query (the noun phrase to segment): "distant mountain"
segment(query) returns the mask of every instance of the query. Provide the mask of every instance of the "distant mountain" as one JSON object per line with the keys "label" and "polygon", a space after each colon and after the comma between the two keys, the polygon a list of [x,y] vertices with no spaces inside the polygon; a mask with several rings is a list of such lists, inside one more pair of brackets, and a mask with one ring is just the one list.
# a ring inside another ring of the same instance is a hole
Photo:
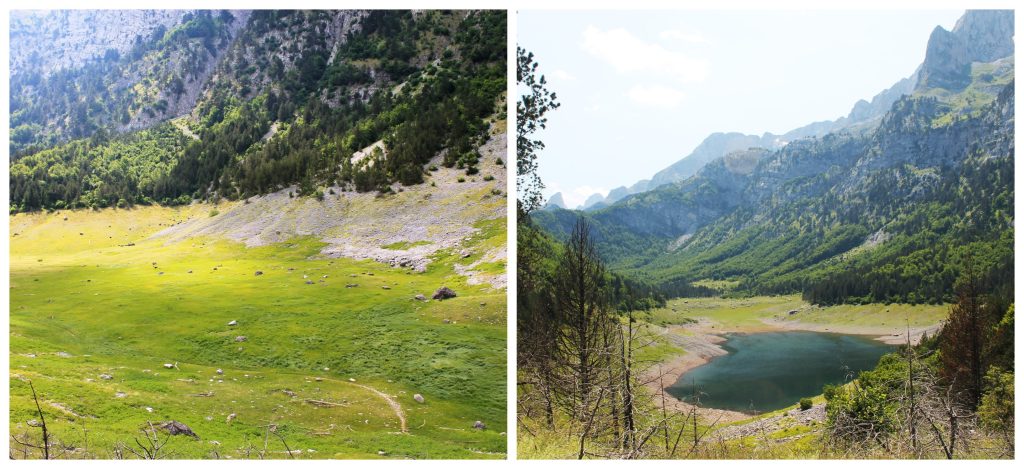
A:
{"label": "distant mountain", "polygon": [[594,203],[584,205],[583,210],[594,210],[598,201],[609,205],[629,195],[654,189],[663,185],[681,181],[694,175],[709,162],[734,151],[755,147],[771,149],[778,149],[797,139],[823,136],[831,132],[851,128],[868,128],[877,124],[878,119],[901,97],[913,92],[918,80],[917,72],[910,77],[899,80],[896,84],[874,96],[871,101],[861,100],[855,103],[848,115],[832,121],[819,121],[792,130],[781,135],[768,133],[758,136],[734,132],[724,133],[714,133],[701,142],[690,154],[655,174],[650,180],[643,180],[631,187],[621,187],[614,190],[605,198],[598,199],[593,195]]}
{"label": "distant mountain", "polygon": [[561,191],[551,196],[548,201],[545,205],[544,209],[551,208],[559,208],[564,209],[568,208],[565,203]]}
{"label": "distant mountain", "polygon": [[595,193],[588,197],[585,201],[581,207],[583,209],[587,209],[592,208],[596,204],[603,202],[605,198],[601,193]]}
{"label": "distant mountain", "polygon": [[[859,106],[860,118],[871,117],[870,125],[846,126],[820,137],[796,139],[779,148],[748,148],[711,159],[692,177],[628,196],[606,208],[585,212],[595,230],[600,252],[613,268],[658,283],[667,294],[684,291],[700,280],[732,280],[742,292],[765,294],[802,292],[808,300],[817,303],[876,301],[934,302],[951,301],[952,285],[968,255],[988,285],[1005,292],[1013,286],[1014,67],[1012,37],[1013,11],[966,13],[952,37],[981,37],[982,47],[958,38],[960,53],[945,60],[970,64],[969,82],[954,90],[935,86],[936,80],[917,80],[912,94],[895,97],[913,80],[900,81],[895,90]],[[565,236],[578,213],[557,210],[536,215],[537,224],[557,236]],[[951,36],[933,34],[928,46],[929,60],[919,71],[953,69],[936,52]],[[867,107],[877,106],[895,98],[879,119]],[[1004,31],[995,36],[970,31]]]}

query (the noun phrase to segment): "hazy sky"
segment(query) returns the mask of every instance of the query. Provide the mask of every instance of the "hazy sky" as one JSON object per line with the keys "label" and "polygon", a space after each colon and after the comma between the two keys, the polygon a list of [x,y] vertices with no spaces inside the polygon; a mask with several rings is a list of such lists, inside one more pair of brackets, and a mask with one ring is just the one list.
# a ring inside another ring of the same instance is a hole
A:
{"label": "hazy sky", "polygon": [[518,11],[518,44],[534,52],[551,90],[556,92],[563,106],[549,115],[548,129],[540,134],[547,147],[541,154],[540,175],[547,186],[546,197],[561,191],[570,207],[581,204],[586,196],[651,177],[656,172],[689,154],[705,137],[714,132],[736,131],[751,134],[782,133],[812,122],[845,116],[858,99],[867,99],[912,73],[923,60],[929,34],[938,24],[950,30],[963,11],[806,12],[654,11]]}

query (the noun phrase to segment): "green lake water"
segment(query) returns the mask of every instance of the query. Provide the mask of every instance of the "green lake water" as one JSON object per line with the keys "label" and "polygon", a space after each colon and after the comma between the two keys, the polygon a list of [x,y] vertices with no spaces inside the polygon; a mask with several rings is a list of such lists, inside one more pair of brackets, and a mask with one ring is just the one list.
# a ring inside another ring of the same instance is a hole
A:
{"label": "green lake water", "polygon": [[694,386],[700,392],[699,405],[703,407],[758,413],[775,410],[796,404],[800,398],[819,395],[824,385],[847,382],[859,372],[873,368],[881,356],[896,349],[895,347],[863,336],[813,332],[771,332],[752,334],[729,334],[722,346],[728,353],[682,375],[678,381],[667,389],[668,393],[687,402],[692,401]]}

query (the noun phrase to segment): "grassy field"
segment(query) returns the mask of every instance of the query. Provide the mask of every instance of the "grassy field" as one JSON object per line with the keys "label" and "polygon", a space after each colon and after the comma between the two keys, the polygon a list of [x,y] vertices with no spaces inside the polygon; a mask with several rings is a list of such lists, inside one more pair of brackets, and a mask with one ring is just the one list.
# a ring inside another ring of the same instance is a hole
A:
{"label": "grassy field", "polygon": [[[370,261],[319,258],[322,242],[308,237],[251,249],[223,239],[193,238],[171,244],[150,235],[188,218],[216,216],[212,206],[22,214],[11,217],[10,422],[12,435],[38,443],[40,431],[27,423],[38,418],[27,381],[34,383],[51,433],[65,446],[63,457],[114,457],[118,444],[136,447],[134,439],[149,422],[179,421],[191,427],[201,439],[180,435],[169,438],[165,455],[180,458],[502,458],[505,452],[506,292],[470,284],[453,270],[455,262],[475,261],[442,250],[423,274]],[[505,242],[504,219],[482,223],[467,248]],[[442,285],[454,289],[459,297],[444,301],[414,301],[415,294],[430,295]],[[504,262],[480,263],[484,271],[504,269]],[[486,429],[473,428],[476,421],[484,422]]]}
{"label": "grassy field", "polygon": [[808,304],[797,295],[763,296],[747,298],[691,298],[670,300],[666,307],[650,312],[650,322],[662,326],[686,324],[701,318],[710,321],[715,328],[727,332],[754,332],[792,324],[830,326],[837,331],[876,330],[883,331],[893,328],[905,327],[908,323],[912,327],[924,327],[937,324],[948,315],[949,305],[870,304],[856,305],[818,306]]}

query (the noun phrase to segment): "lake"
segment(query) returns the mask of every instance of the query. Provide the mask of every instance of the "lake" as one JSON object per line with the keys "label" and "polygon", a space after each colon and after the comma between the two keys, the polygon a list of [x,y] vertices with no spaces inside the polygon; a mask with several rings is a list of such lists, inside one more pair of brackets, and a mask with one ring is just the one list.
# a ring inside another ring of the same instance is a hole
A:
{"label": "lake", "polygon": [[749,334],[728,334],[722,347],[729,352],[683,374],[678,381],[667,389],[669,394],[690,403],[695,385],[701,393],[699,401],[701,407],[732,410],[750,413],[758,413],[775,410],[796,404],[800,398],[819,395],[824,385],[843,383],[859,372],[873,368],[881,356],[896,349],[894,345],[888,345],[864,336],[813,332],[792,331]]}

